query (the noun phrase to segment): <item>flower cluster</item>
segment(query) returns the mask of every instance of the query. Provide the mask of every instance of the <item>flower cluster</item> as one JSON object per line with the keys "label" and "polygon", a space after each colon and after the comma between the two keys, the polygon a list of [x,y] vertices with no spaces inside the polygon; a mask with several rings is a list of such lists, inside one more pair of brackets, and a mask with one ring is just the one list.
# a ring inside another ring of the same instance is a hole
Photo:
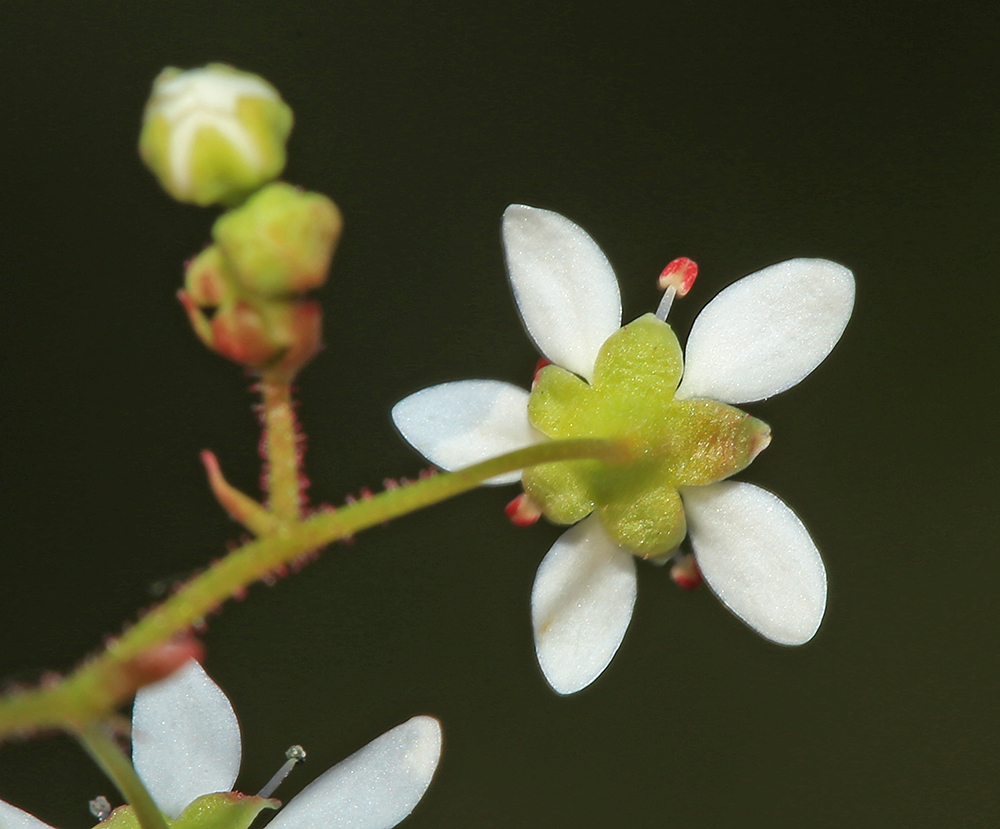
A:
{"label": "flower cluster", "polygon": [[774,494],[750,484],[723,480],[743,469],[770,441],[769,427],[731,406],[763,399],[796,385],[828,355],[844,331],[853,308],[854,282],[849,269],[822,259],[791,259],[734,282],[705,308],[694,323],[684,357],[671,328],[650,314],[622,328],[619,284],[603,252],[583,230],[559,214],[514,204],[503,215],[503,237],[509,276],[518,310],[530,337],[551,365],[540,371],[531,392],[499,381],[475,380],[446,383],[414,393],[393,407],[393,420],[405,439],[430,461],[448,471],[548,439],[594,437],[618,441],[628,451],[625,462],[576,461],[547,464],[490,480],[493,485],[521,481],[531,505],[556,523],[576,524],[554,544],[537,570],[531,601],[536,651],[544,676],[559,694],[582,690],[602,673],[618,649],[631,618],[636,592],[635,557],[663,560],[687,537],[704,578],[726,607],[762,636],[784,645],[801,644],[814,637],[826,609],[826,573],[817,548],[795,513]]}

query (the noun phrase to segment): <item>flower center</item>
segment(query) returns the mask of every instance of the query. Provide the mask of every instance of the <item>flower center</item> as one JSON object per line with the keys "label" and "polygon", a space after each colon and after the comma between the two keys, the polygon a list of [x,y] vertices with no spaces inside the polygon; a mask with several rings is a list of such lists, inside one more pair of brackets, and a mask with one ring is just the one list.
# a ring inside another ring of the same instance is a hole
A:
{"label": "flower center", "polygon": [[674,398],[683,370],[681,349],[670,326],[649,313],[614,333],[602,346],[595,365],[593,385],[555,365],[542,368],[529,400],[529,419],[539,431],[551,438],[616,438],[633,448],[627,462],[573,461],[542,465],[523,472],[525,491],[549,519],[557,523],[574,523],[597,509],[604,527],[616,542],[644,558],[674,549],[687,533],[678,487],[710,484],[735,474],[746,466],[769,442],[769,426],[737,409],[711,400]]}

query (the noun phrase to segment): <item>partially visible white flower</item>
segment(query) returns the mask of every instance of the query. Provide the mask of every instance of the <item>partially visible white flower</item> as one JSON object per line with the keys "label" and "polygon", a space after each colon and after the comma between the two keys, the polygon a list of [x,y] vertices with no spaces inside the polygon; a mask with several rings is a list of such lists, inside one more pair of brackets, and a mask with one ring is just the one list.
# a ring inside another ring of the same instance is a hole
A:
{"label": "partially visible white flower", "polygon": [[[725,403],[743,403],[763,399],[794,386],[822,362],[842,335],[853,309],[854,283],[850,270],[824,259],[794,259],[764,269],[734,283],[712,300],[695,321],[687,344],[684,373],[675,399],[706,398]],[[813,637],[825,613],[827,576],[817,549],[796,514],[773,494],[750,484],[725,481],[704,486],[679,487],[689,539],[706,581],[726,606],[756,632],[780,644],[802,644]],[[558,213],[512,204],[503,216],[503,235],[508,271],[517,306],[530,338],[547,359],[591,382],[600,347],[621,327],[621,304],[616,277],[601,249],[582,229]],[[545,677],[558,693],[569,694],[586,687],[606,668],[622,641],[631,618],[636,592],[635,556],[608,537],[595,513],[569,530],[553,545],[538,569],[532,593],[532,614],[537,657]],[[529,392],[499,381],[471,380],[432,386],[403,399],[392,409],[393,420],[405,439],[434,464],[451,471],[547,439],[528,421]],[[490,483],[513,483],[515,475],[495,477]]]}
{"label": "partially visible white flower", "polygon": [[146,165],[157,175],[164,189],[177,200],[202,205],[235,203],[281,173],[285,163],[285,143],[292,125],[292,113],[274,88],[259,76],[216,63],[194,70],[164,69],[154,81],[152,95],[145,109],[139,151]]}
{"label": "partially visible white flower", "polygon": [[[203,795],[230,792],[239,772],[241,749],[239,726],[229,700],[196,661],[192,661],[167,679],[138,691],[133,710],[133,762],[141,778],[163,813],[176,820],[188,805]],[[441,726],[433,717],[417,716],[385,733],[317,778],[297,795],[267,825],[276,829],[389,829],[410,814],[427,789],[439,761],[441,746]],[[43,829],[49,825],[0,800],[0,829]]]}

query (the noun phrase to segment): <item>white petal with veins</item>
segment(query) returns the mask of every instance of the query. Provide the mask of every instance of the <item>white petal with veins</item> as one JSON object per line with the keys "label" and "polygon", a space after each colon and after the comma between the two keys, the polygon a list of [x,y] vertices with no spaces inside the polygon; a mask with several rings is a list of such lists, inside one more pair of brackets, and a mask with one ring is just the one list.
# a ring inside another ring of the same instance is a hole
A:
{"label": "white petal with veins", "polygon": [[[529,446],[543,439],[528,421],[527,408],[529,393],[521,388],[500,381],[471,380],[446,383],[424,389],[401,400],[392,409],[392,419],[401,434],[414,448],[435,465],[449,471],[456,470],[504,453]],[[515,471],[487,480],[488,484],[505,484],[520,480],[520,471]]]}
{"label": "white petal with veins", "polygon": [[751,628],[772,641],[787,645],[803,644],[815,635],[825,613],[827,586],[825,567],[816,546],[800,520],[786,504],[770,492],[747,483],[722,482],[710,486],[681,488],[689,534],[697,562],[707,583],[725,605]]}
{"label": "white petal with veins", "polygon": [[268,825],[276,829],[388,829],[409,815],[426,790],[437,766],[441,750],[441,731],[439,721],[427,716],[417,716],[384,734],[319,777],[298,794]]}
{"label": "white petal with veins", "polygon": [[52,829],[52,827],[30,814],[0,799],[0,829]]}
{"label": "white petal with veins", "polygon": [[599,347],[621,326],[621,302],[617,280],[605,255],[589,235],[574,223],[557,213],[521,205],[510,205],[503,214],[502,232],[510,281],[521,316],[529,335],[543,354],[554,363],[591,380]]}
{"label": "white petal with veins", "polygon": [[677,398],[709,398],[734,405],[764,399],[797,384],[823,361],[839,340],[851,316],[855,291],[853,275],[849,269],[828,260],[799,258],[770,266],[735,282],[714,298],[695,320],[686,346],[684,375],[677,393]]}
{"label": "white petal with veins", "polygon": [[196,798],[209,793],[231,791],[239,771],[241,752],[239,725],[229,700],[195,660],[191,661],[168,678],[140,690],[136,696],[133,711],[132,749],[134,766],[162,811],[174,819]]}
{"label": "white petal with veins", "polygon": [[589,685],[603,672],[620,646],[631,618],[636,595],[636,576],[633,556],[611,540],[602,528],[598,515],[591,515],[563,534],[545,556],[537,571],[531,599],[536,651],[541,668],[550,685],[560,694],[574,693]]}

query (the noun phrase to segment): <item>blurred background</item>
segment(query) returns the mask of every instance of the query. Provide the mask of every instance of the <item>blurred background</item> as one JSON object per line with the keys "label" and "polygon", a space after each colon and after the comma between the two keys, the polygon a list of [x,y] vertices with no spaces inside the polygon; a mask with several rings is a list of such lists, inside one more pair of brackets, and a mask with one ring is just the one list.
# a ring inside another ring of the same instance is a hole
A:
{"label": "blurred background", "polygon": [[[232,699],[245,736],[240,790],[255,792],[279,765],[288,744],[303,743],[311,758],[277,793],[286,799],[327,767],[414,713],[434,713],[445,725],[445,751],[434,784],[406,827],[992,826],[997,815],[997,353],[998,23],[972,3],[681,2],[662,4],[331,2],[9,3],[4,10],[2,297],[0,312],[3,579],[0,619],[0,677],[14,683],[72,666],[158,596],[242,538],[207,493],[197,452],[212,447],[233,484],[257,493],[259,436],[247,377],[197,344],[174,297],[185,261],[205,244],[214,213],[170,202],[141,165],[135,149],[142,106],[160,68],[226,61],[269,78],[297,113],[286,179],[333,196],[348,222],[324,301],[327,349],[299,381],[313,501],[333,504],[388,477],[415,476],[423,462],[394,433],[388,410],[402,396],[433,383],[475,376],[528,384],[537,355],[521,329],[505,279],[498,219],[511,201],[558,210],[589,230],[620,277],[626,320],[655,307],[659,269],[681,254],[702,266],[696,290],[670,316],[683,339],[700,307],[737,277],[792,256],[822,256],[852,267],[858,280],[856,314],[835,354],[797,388],[748,410],[773,425],[773,444],[741,477],[779,493],[801,516],[822,549],[831,581],[827,617],[813,643],[789,650],[755,637],[705,590],[681,593],[662,569],[640,566],[636,613],[621,650],[601,679],[579,695],[561,699],[546,686],[534,661],[528,599],[535,568],[560,531],[551,525],[515,530],[501,512],[515,488],[482,490],[333,547],[300,575],[254,589],[208,624],[206,668]],[[71,740],[56,736],[0,748],[0,795],[61,829],[90,827],[87,799],[114,791]]]}

